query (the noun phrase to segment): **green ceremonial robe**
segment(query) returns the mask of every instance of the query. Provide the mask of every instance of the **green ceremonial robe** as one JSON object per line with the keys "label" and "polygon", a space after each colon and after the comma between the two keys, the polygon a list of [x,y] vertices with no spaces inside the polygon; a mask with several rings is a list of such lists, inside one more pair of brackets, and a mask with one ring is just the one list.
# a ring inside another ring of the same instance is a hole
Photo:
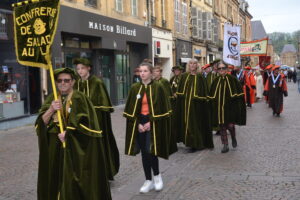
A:
{"label": "green ceremonial robe", "polygon": [[119,151],[115,139],[112,129],[111,118],[111,114],[114,110],[111,103],[106,87],[102,80],[93,75],[91,75],[88,79],[84,81],[80,80],[76,82],[76,89],[84,93],[88,97],[89,97],[93,104],[96,111],[97,116],[100,126],[103,131],[104,151],[105,149],[107,168],[108,166],[109,178],[111,180],[113,180],[113,176],[117,174],[119,170],[120,164],[119,155]]}
{"label": "green ceremonial robe", "polygon": [[209,91],[210,91],[211,85],[213,81],[218,75],[216,73],[210,72],[209,72],[205,78],[207,84],[208,90]]}
{"label": "green ceremonial robe", "polygon": [[151,129],[150,153],[156,156],[168,159],[169,155],[170,144],[171,108],[169,98],[166,94],[165,90],[162,84],[157,81],[154,81],[149,84],[145,85],[141,83],[137,83],[133,84],[130,90],[127,100],[124,112],[124,117],[126,117],[126,133],[125,150],[125,154],[130,155],[136,155],[139,151],[137,140],[138,128],[139,123],[138,119],[141,112],[141,103],[144,93],[146,93],[148,103],[149,107],[149,114]]}
{"label": "green ceremonial robe", "polygon": [[198,149],[208,148],[212,148],[214,147],[213,143],[210,119],[209,105],[207,99],[208,90],[207,87],[206,82],[203,76],[199,74],[195,75],[191,75],[190,73],[183,73],[181,77],[178,87],[177,94],[176,112],[177,122],[177,128],[179,135],[178,142],[183,142],[186,146]]}
{"label": "green ceremonial robe", "polygon": [[244,93],[242,87],[237,78],[231,75],[227,74],[224,76],[218,76],[213,82],[211,88],[209,97],[211,105],[212,113],[212,126],[218,126],[222,124],[228,125],[226,124],[233,123],[239,125],[246,125],[246,108],[244,98]]}
{"label": "green ceremonial robe", "polygon": [[64,149],[58,137],[60,131],[58,124],[55,119],[55,113],[50,120],[48,125],[44,124],[42,116],[49,108],[54,98],[53,95],[48,96],[40,111],[39,115],[36,121],[36,129],[38,137],[39,147],[39,164],[38,175],[37,200],[44,200],[107,200],[111,199],[110,187],[108,182],[104,158],[104,152],[102,143],[102,132],[99,128],[96,114],[92,104],[88,98],[83,94],[77,91],[73,91],[73,93],[62,111],[62,115],[66,140],[66,146]]}
{"label": "green ceremonial robe", "polygon": [[[174,102],[174,97],[172,92],[171,85],[168,80],[164,78],[161,78],[157,81],[159,82],[164,86],[166,93],[169,97],[171,107],[172,111],[171,122],[172,124],[173,118],[173,109],[172,102]],[[171,126],[170,139],[170,151],[169,153],[170,155],[178,151],[177,146],[177,136],[173,126]]]}

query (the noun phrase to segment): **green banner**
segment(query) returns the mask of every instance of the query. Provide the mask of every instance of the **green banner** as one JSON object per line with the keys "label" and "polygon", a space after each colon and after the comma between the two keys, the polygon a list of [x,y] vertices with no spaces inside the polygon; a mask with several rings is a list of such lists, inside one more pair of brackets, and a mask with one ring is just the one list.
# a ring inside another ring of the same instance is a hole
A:
{"label": "green banner", "polygon": [[59,0],[31,0],[17,3],[12,5],[14,9],[13,16],[14,14],[14,23],[15,45],[17,59],[20,64],[30,66],[36,67],[40,67],[48,69],[51,62],[51,54],[50,50],[56,31],[60,7]]}
{"label": "green banner", "polygon": [[241,42],[240,47],[240,52],[241,56],[265,56],[267,55],[268,39],[269,38],[264,38],[264,39],[247,42]]}

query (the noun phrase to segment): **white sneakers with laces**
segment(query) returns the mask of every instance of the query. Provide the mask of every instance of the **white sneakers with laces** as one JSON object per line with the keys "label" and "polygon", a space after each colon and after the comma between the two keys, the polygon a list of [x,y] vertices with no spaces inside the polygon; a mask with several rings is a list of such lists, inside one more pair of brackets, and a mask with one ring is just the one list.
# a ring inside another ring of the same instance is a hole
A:
{"label": "white sneakers with laces", "polygon": [[146,180],[143,185],[140,189],[140,193],[147,193],[154,188],[153,182],[149,180]]}
{"label": "white sneakers with laces", "polygon": [[140,193],[147,193],[153,189],[155,189],[155,191],[161,191],[163,188],[163,183],[162,179],[161,174],[156,175],[158,176],[154,176],[153,181],[152,180],[150,181],[151,180],[146,180],[143,185],[140,189]]}
{"label": "white sneakers with laces", "polygon": [[162,179],[161,174],[156,175],[158,176],[154,176],[154,187],[156,191],[161,191],[163,188],[163,183]]}

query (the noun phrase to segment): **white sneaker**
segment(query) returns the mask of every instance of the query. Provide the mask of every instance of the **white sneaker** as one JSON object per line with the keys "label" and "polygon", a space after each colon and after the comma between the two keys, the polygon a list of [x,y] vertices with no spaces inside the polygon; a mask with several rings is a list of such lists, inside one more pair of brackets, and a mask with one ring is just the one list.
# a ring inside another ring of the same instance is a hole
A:
{"label": "white sneaker", "polygon": [[149,180],[146,180],[143,185],[140,189],[140,193],[147,193],[154,188],[153,182]]}
{"label": "white sneaker", "polygon": [[162,179],[161,174],[156,175],[158,176],[154,176],[154,187],[156,191],[161,191],[163,188],[163,183]]}

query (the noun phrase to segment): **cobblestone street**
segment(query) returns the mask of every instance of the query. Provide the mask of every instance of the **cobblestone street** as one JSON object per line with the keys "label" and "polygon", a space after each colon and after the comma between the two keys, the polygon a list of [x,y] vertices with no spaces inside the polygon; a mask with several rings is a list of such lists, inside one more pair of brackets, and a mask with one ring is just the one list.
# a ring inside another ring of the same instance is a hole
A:
{"label": "cobblestone street", "polygon": [[[165,185],[162,192],[150,192],[146,195],[139,194],[139,189],[144,180],[140,155],[133,157],[124,155],[125,120],[122,116],[123,107],[117,107],[112,117],[114,132],[119,147],[121,158],[121,167],[119,173],[111,184],[113,200],[227,200],[300,200],[300,153],[299,149],[300,117],[300,97],[295,84],[288,83],[289,96],[284,99],[284,109],[281,117],[274,117],[264,101],[260,101],[247,110],[247,126],[241,127],[236,127],[238,147],[234,150],[230,147],[229,153],[225,154],[220,153],[222,145],[219,136],[214,136],[215,149],[211,150],[205,150],[191,153],[180,143],[178,153],[171,156],[169,160],[160,160],[160,168]],[[0,200],[36,200],[36,186],[38,162],[38,155],[37,138],[34,132],[34,127],[32,125],[0,132]]]}

